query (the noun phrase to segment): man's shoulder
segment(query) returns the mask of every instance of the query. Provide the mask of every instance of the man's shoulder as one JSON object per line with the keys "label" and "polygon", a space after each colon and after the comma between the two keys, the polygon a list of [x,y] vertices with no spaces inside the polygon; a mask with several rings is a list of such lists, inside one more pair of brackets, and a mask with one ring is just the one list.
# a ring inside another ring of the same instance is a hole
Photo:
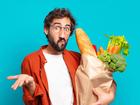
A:
{"label": "man's shoulder", "polygon": [[66,50],[67,54],[68,52],[70,56],[71,55],[74,59],[79,60],[80,60],[81,56],[82,55],[78,52],[70,50]]}
{"label": "man's shoulder", "polygon": [[33,60],[31,61],[36,60],[38,59],[40,54],[40,50],[37,50],[28,54],[24,57],[24,60]]}
{"label": "man's shoulder", "polygon": [[80,53],[75,51],[70,50],[66,50],[73,55],[81,56],[80,55]]}

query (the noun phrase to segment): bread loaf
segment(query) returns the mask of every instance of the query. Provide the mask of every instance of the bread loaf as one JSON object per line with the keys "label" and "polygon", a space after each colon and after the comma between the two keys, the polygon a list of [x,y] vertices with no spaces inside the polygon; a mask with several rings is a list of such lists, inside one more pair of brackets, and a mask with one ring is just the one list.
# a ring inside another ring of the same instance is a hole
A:
{"label": "bread loaf", "polygon": [[76,39],[79,49],[80,49],[80,53],[83,54],[87,54],[95,56],[97,56],[96,53],[95,49],[94,49],[90,40],[85,32],[80,28],[76,29]]}

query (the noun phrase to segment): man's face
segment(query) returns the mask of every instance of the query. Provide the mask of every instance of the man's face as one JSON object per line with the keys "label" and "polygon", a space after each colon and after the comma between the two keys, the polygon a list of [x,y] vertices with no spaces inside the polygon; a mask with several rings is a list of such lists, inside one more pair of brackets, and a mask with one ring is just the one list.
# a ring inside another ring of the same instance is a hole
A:
{"label": "man's face", "polygon": [[67,44],[69,36],[70,36],[71,30],[71,23],[69,18],[65,17],[61,19],[54,19],[50,26],[50,28],[48,29],[46,34],[48,34],[48,39],[49,43],[55,50],[59,52],[64,50]]}

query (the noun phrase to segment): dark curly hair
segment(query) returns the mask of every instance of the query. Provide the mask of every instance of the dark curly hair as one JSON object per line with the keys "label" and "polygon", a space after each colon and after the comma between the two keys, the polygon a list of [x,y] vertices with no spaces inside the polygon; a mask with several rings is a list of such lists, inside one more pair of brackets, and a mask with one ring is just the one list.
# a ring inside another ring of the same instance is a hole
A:
{"label": "dark curly hair", "polygon": [[71,33],[70,34],[71,36],[75,28],[76,24],[76,22],[74,18],[68,9],[64,8],[56,8],[50,12],[49,13],[45,18],[44,21],[44,28],[49,29],[50,27],[51,22],[52,24],[53,19],[60,19],[66,17],[68,17],[70,19],[71,23]]}

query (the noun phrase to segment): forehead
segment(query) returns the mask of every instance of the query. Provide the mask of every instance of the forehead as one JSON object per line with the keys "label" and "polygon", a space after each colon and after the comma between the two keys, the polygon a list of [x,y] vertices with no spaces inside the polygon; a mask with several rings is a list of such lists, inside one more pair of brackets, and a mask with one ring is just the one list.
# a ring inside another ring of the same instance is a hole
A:
{"label": "forehead", "polygon": [[53,19],[52,24],[59,24],[63,26],[70,25],[71,25],[71,22],[69,18],[65,17],[64,18],[58,19]]}

